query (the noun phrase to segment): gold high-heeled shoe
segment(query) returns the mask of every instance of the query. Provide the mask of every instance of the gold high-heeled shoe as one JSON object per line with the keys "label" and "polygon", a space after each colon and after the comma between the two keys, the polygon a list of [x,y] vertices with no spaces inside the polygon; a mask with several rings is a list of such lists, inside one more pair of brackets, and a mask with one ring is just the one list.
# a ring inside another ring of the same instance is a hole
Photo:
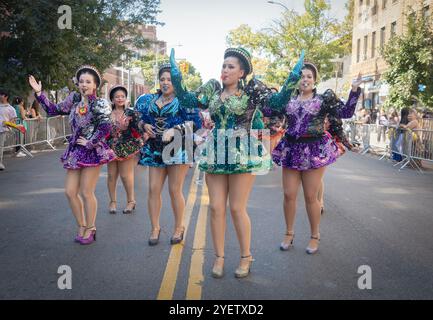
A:
{"label": "gold high-heeled shoe", "polygon": [[[222,278],[224,275],[224,268],[220,266],[215,266],[214,264],[212,271],[212,277],[217,278]],[[220,256],[216,255],[216,259],[224,259],[224,256]]]}
{"label": "gold high-heeled shoe", "polygon": [[241,256],[241,259],[248,259],[249,257],[249,263],[247,267],[241,267],[239,266],[235,271],[235,277],[238,278],[244,278],[248,276],[250,272],[252,263],[254,260],[252,257],[252,255],[247,255],[249,256]]}
{"label": "gold high-heeled shoe", "polygon": [[306,249],[307,254],[313,254],[317,253],[318,249],[319,249],[319,245],[318,245],[320,241],[320,234],[316,234],[318,235],[313,235],[309,238],[317,240],[318,244],[317,242],[317,247],[313,248],[312,249],[309,245]]}

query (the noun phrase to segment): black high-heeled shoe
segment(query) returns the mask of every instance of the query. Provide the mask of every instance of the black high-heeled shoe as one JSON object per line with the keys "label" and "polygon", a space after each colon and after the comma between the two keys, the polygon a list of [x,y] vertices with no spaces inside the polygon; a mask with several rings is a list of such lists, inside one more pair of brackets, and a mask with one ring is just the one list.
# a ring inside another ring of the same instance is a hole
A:
{"label": "black high-heeled shoe", "polygon": [[154,246],[158,244],[159,242],[161,230],[161,228],[159,228],[157,238],[154,238],[150,237],[148,241],[149,246]]}
{"label": "black high-heeled shoe", "polygon": [[[109,213],[112,214],[116,214],[117,211],[116,208],[109,208]],[[116,204],[116,201],[110,201],[109,206],[113,203]]]}
{"label": "black high-heeled shoe", "polygon": [[132,208],[133,209],[129,209],[125,208],[123,211],[123,214],[131,214],[134,210],[135,212],[136,206],[136,202],[135,200],[133,201],[129,201],[128,204],[132,203],[134,204]]}
{"label": "black high-heeled shoe", "polygon": [[179,236],[177,237],[173,236],[172,238],[171,236],[170,242],[172,245],[177,244],[181,242],[182,242],[182,241],[184,237],[185,227],[182,227],[182,230]]}

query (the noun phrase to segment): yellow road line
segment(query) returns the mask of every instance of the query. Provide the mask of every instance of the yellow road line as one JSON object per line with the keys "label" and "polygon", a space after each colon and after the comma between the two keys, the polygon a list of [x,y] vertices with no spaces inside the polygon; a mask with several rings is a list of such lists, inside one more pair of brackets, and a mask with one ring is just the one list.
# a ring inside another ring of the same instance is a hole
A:
{"label": "yellow road line", "polygon": [[201,299],[204,277],[203,273],[204,257],[204,252],[206,240],[206,227],[209,199],[206,183],[203,184],[200,208],[196,226],[193,247],[193,251],[191,259],[190,270],[186,298],[188,300],[199,300]]}
{"label": "yellow road line", "polygon": [[[157,298],[157,300],[171,300],[175,289],[178,273],[181,259],[184,246],[184,242],[181,244],[172,246],[163,278]],[[197,195],[197,186],[196,181],[200,173],[196,165],[194,172],[191,182],[188,198],[185,209],[184,224],[185,228],[184,235],[184,239],[186,238],[187,232]]]}

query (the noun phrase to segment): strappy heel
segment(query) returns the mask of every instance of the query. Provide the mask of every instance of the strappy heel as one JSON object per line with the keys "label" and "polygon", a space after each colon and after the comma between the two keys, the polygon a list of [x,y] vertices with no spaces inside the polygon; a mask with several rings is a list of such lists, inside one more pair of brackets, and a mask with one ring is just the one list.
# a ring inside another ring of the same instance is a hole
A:
{"label": "strappy heel", "polygon": [[134,210],[135,212],[136,206],[136,202],[135,200],[133,201],[128,201],[128,206],[131,203],[133,203],[133,205],[132,209],[127,209],[126,207],[123,211],[123,214],[131,214]]}
{"label": "strappy heel", "polygon": [[[216,266],[214,264],[212,271],[212,277],[215,278],[222,278],[224,275],[224,267]],[[224,256],[221,256],[215,255],[216,257],[216,259],[224,259]]]}
{"label": "strappy heel", "polygon": [[96,230],[95,226],[91,226],[93,227],[87,227],[86,230],[91,230],[91,231],[90,235],[86,238],[84,238],[84,235],[80,241],[80,244],[83,245],[88,245],[96,241]]}
{"label": "strappy heel", "polygon": [[[317,243],[317,247],[315,248],[311,248],[309,245],[306,249],[307,254],[313,254],[317,253],[319,247]],[[320,234],[316,234],[318,235],[313,235],[309,238],[316,240],[317,240],[318,244],[320,241]]]}
{"label": "strappy heel", "polygon": [[241,267],[239,266],[235,271],[235,277],[238,278],[244,278],[248,276],[250,272],[252,263],[254,260],[252,257],[252,255],[247,255],[249,256],[241,256],[241,259],[248,259],[249,257],[249,263],[247,267]]}
{"label": "strappy heel", "polygon": [[184,237],[185,227],[181,227],[176,229],[176,230],[178,229],[182,229],[182,230],[179,236],[175,237],[176,236],[171,237],[170,242],[172,245],[180,243],[183,239]]}
{"label": "strappy heel", "polygon": [[[83,236],[82,236],[78,233],[75,238],[74,241],[78,243],[82,240]],[[79,228],[84,228],[84,229],[88,228],[85,226],[81,226],[80,224]],[[84,231],[85,233],[85,230]]]}
{"label": "strappy heel", "polygon": [[157,229],[153,229],[152,232],[152,233],[157,230],[158,230],[158,234],[156,238],[154,238],[150,237],[148,241],[148,245],[150,246],[154,246],[158,244],[159,242],[160,235],[161,231],[161,228]]}
{"label": "strappy heel", "polygon": [[289,243],[283,241],[280,245],[280,250],[283,251],[287,251],[291,248],[293,247],[294,238],[295,234],[294,231],[287,231],[285,235],[287,236],[291,236],[291,239]]}
{"label": "strappy heel", "polygon": [[[116,208],[109,208],[109,213],[112,214],[116,214],[117,211]],[[111,200],[109,204],[110,207],[112,203],[116,204],[118,202],[114,201]]]}

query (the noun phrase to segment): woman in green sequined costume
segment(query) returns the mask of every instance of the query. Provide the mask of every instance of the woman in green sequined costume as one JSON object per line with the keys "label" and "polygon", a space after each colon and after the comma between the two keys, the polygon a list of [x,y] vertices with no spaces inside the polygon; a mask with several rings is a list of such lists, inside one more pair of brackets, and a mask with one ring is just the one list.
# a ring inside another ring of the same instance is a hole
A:
{"label": "woman in green sequined costume", "polygon": [[[256,141],[251,134],[251,129],[263,129],[263,123],[259,117],[259,111],[264,108],[281,109],[288,101],[300,77],[300,73],[303,63],[303,55],[286,81],[279,93],[274,93],[258,80],[254,78],[244,85],[246,77],[252,72],[251,56],[244,48],[230,48],[225,51],[221,73],[222,89],[218,81],[211,80],[193,93],[186,91],[182,85],[181,74],[175,63],[174,49],[171,53],[171,70],[172,80],[179,101],[186,107],[197,107],[208,110],[215,125],[212,133],[205,144],[207,152],[205,158],[200,161],[200,169],[206,173],[206,182],[208,187],[211,213],[211,228],[216,258],[212,272],[213,277],[219,278],[223,276],[224,252],[226,221],[226,206],[228,200],[233,221],[240,245],[241,257],[239,266],[235,272],[235,277],[242,278],[249,274],[252,258],[250,249],[251,229],[250,219],[246,209],[249,196],[255,177],[254,173],[270,167],[269,156],[265,156],[259,152],[253,157],[249,141]],[[240,142],[230,143],[234,136],[241,136]],[[217,143],[222,134],[222,143]]]}

